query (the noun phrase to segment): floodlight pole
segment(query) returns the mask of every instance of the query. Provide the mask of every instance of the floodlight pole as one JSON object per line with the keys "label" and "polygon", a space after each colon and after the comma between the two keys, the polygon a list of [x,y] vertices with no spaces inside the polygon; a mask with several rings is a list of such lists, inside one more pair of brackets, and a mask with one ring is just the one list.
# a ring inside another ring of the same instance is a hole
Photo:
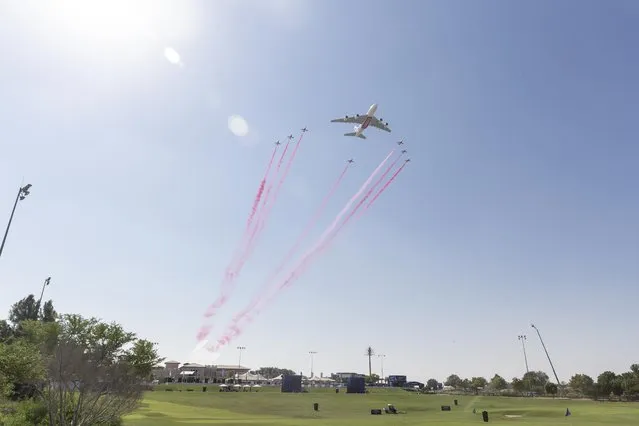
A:
{"label": "floodlight pole", "polygon": [[560,382],[557,375],[549,355],[542,338],[540,333],[537,327],[533,324],[531,324],[531,327],[535,329],[537,333],[541,343],[549,362],[554,375],[558,386],[561,386]]}
{"label": "floodlight pole", "polygon": [[317,354],[317,351],[309,351],[310,359],[311,370],[310,373],[310,378],[313,378],[314,376],[314,355]]}
{"label": "floodlight pole", "polygon": [[387,356],[384,354],[378,354],[377,357],[380,358],[381,362],[381,378],[384,383],[387,381],[385,381],[384,372],[384,358]]}
{"label": "floodlight pole", "polygon": [[242,351],[246,349],[246,347],[242,346],[238,346],[237,349],[239,350],[239,354],[238,367],[239,369],[241,366]]}
{"label": "floodlight pole", "polygon": [[517,339],[521,341],[524,356],[526,371],[528,374],[529,370],[525,346],[525,341],[527,340],[527,336],[525,335],[519,335]]}
{"label": "floodlight pole", "polygon": [[4,235],[2,242],[0,245],[0,257],[1,257],[6,241],[15,212],[18,202],[23,200],[30,194],[29,190],[32,185],[28,184],[23,187],[20,187],[15,200],[6,229]]}
{"label": "floodlight pole", "polygon": [[37,308],[39,313],[41,307],[41,303],[43,296],[44,290],[45,292],[45,287],[49,285],[50,283],[51,277],[47,277],[44,281],[43,284],[40,297],[37,303]]}

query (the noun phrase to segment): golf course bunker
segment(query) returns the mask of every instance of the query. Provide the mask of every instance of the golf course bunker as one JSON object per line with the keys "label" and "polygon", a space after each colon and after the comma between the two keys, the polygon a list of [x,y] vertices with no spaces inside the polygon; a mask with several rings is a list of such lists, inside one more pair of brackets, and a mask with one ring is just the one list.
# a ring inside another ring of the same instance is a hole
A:
{"label": "golf course bunker", "polygon": [[523,415],[513,414],[507,414],[503,416],[506,418],[519,418],[523,417]]}

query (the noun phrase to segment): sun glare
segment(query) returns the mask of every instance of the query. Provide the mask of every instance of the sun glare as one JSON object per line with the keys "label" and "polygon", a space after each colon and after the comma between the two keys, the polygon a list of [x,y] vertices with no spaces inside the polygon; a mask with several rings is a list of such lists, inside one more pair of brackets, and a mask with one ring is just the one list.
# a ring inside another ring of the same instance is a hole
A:
{"label": "sun glare", "polygon": [[65,0],[54,2],[58,18],[63,27],[69,31],[75,32],[85,37],[112,40],[123,39],[138,35],[144,35],[150,32],[148,20],[152,11],[148,1],[134,1],[118,0],[102,1],[80,0]]}
{"label": "sun glare", "polygon": [[177,51],[170,47],[168,47],[164,49],[164,55],[167,60],[171,63],[177,65],[182,65],[181,57]]}
{"label": "sun glare", "polygon": [[238,115],[234,115],[228,118],[228,127],[231,132],[237,136],[245,136],[248,134],[249,130],[248,124],[244,118]]}

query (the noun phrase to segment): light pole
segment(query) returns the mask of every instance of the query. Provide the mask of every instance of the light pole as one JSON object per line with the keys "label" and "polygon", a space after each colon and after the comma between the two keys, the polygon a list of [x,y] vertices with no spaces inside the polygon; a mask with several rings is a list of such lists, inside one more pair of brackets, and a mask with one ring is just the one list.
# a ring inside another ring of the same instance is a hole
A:
{"label": "light pole", "polygon": [[32,185],[28,184],[23,187],[20,187],[14,203],[13,207],[4,235],[2,242],[0,245],[0,257],[1,257],[5,244],[8,234],[14,215],[18,202],[24,200],[30,193],[29,191]]}
{"label": "light pole", "polygon": [[384,383],[385,383],[384,370],[384,358],[387,356],[384,354],[378,354],[377,357],[380,358],[381,362],[381,378],[383,382]]}
{"label": "light pole", "polygon": [[531,327],[535,329],[537,333],[541,343],[549,362],[554,375],[558,386],[561,386],[560,382],[557,375],[549,355],[542,338],[540,333],[536,326],[533,324],[531,324]]}
{"label": "light pole", "polygon": [[45,290],[45,287],[49,285],[50,283],[51,277],[47,277],[44,281],[43,284],[40,297],[37,303],[37,308],[38,312],[40,311],[42,298],[43,298],[43,294]]}
{"label": "light pole", "polygon": [[246,347],[242,346],[238,346],[237,348],[239,352],[238,368],[242,366],[241,365],[242,351],[246,349]]}
{"label": "light pole", "polygon": [[527,336],[525,335],[519,335],[517,339],[521,341],[524,356],[526,371],[528,374],[529,370],[526,353],[525,346],[525,341],[527,340]]}
{"label": "light pole", "polygon": [[315,351],[309,351],[310,359],[311,372],[310,373],[310,378],[313,378],[314,376],[313,368],[314,366],[314,355],[318,353]]}

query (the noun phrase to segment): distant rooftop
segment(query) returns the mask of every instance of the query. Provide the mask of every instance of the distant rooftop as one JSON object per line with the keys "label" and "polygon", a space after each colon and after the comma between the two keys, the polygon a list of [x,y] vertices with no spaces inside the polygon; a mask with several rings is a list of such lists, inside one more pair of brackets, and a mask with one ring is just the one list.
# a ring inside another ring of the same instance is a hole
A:
{"label": "distant rooftop", "polygon": [[172,360],[170,361],[165,361],[165,364],[180,364],[180,362]]}
{"label": "distant rooftop", "polygon": [[250,370],[250,368],[249,367],[234,365],[216,365],[217,370],[218,369],[229,370]]}

